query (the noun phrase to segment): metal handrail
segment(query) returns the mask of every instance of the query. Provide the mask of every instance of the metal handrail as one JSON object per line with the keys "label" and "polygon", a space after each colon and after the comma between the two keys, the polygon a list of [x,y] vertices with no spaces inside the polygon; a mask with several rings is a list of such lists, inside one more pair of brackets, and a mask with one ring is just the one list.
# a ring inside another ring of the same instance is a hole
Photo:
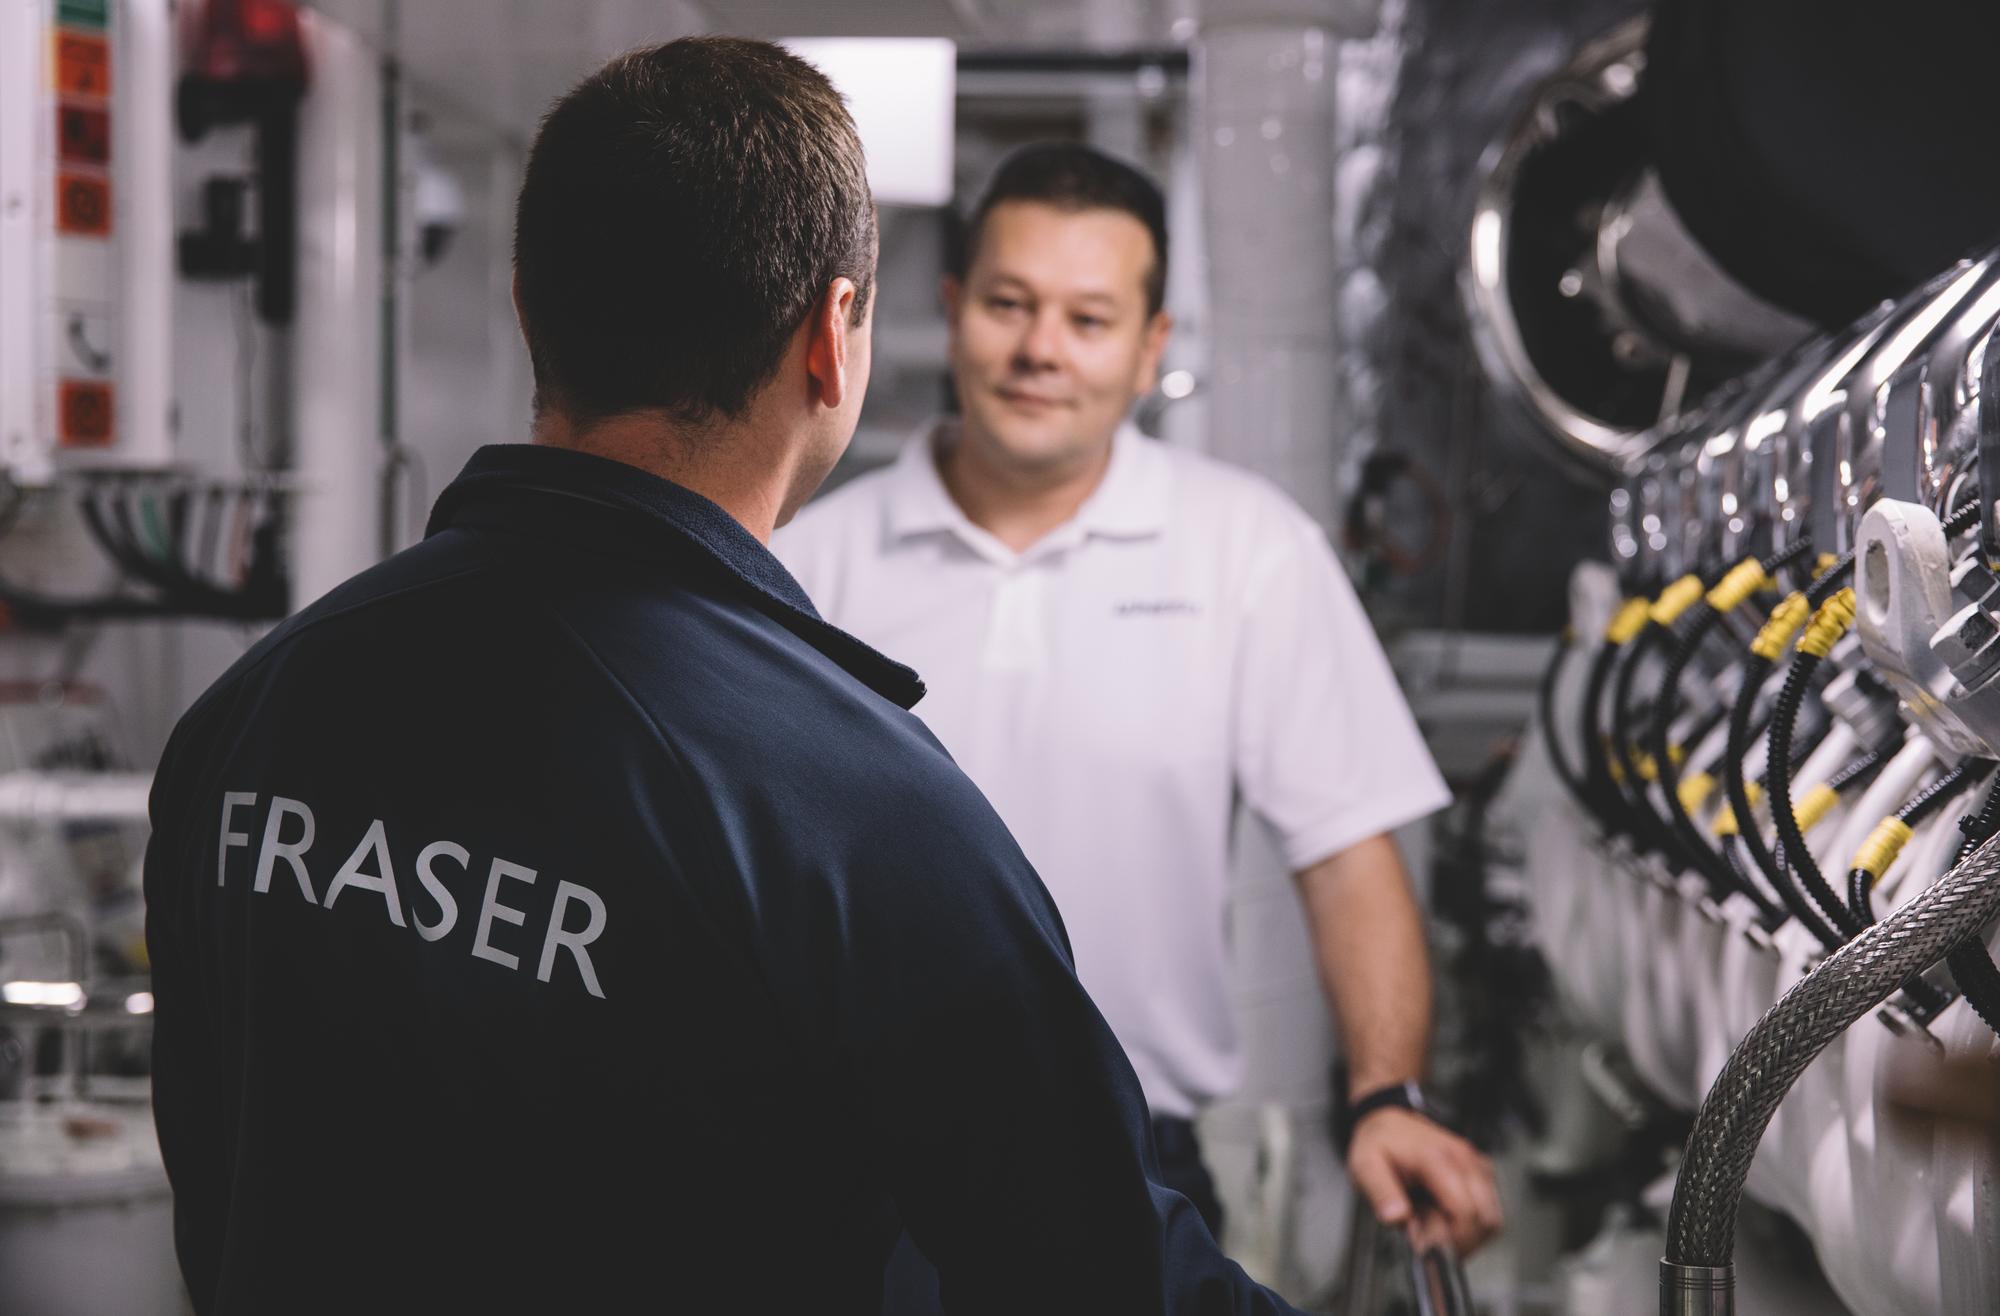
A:
{"label": "metal handrail", "polygon": [[1395,1240],[1391,1246],[1401,1253],[1398,1266],[1407,1279],[1419,1316],[1472,1316],[1474,1308],[1460,1258],[1447,1243],[1420,1249],[1411,1244],[1407,1231],[1384,1227],[1364,1200],[1355,1203],[1347,1260],[1348,1277],[1339,1311],[1341,1316],[1379,1316],[1386,1299],[1386,1273],[1381,1264],[1386,1236]]}

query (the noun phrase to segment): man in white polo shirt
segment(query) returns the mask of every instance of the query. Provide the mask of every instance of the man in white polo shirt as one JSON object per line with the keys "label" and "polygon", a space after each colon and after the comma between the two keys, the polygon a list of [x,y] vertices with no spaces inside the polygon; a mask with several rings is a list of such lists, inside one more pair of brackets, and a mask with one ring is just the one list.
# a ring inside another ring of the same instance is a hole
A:
{"label": "man in white polo shirt", "polygon": [[1273,826],[1298,881],[1321,973],[1341,1025],[1351,1085],[1350,1174],[1386,1222],[1422,1219],[1469,1251],[1501,1220],[1489,1163],[1471,1146],[1429,1119],[1415,1088],[1426,1052],[1431,993],[1421,918],[1390,832],[1449,800],[1365,616],[1320,529],[1282,492],[1256,476],[1143,438],[1126,417],[1154,383],[1170,323],[1161,308],[1167,247],[1161,194],[1141,173],[1083,146],[1028,147],[1002,166],[970,221],[963,272],[944,283],[952,368],[963,416],[915,439],[891,468],[859,479],[807,508],[773,545],[827,619],[918,669],[931,684],[917,711],[999,811],[1056,899],[1083,983],[1125,1047],[1155,1114],[1163,1177],[1217,1222],[1215,1199],[1192,1136],[1191,1116],[1238,1083],[1241,1057],[1226,990],[1224,912],[1234,803],[1240,797]]}

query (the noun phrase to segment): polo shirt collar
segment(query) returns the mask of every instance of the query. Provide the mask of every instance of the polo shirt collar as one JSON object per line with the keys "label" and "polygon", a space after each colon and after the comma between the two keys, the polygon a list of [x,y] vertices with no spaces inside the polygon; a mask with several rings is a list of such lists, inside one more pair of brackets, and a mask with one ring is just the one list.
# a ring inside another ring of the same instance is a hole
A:
{"label": "polo shirt collar", "polygon": [[[1166,460],[1129,420],[1114,434],[1111,457],[1102,479],[1069,523],[1053,531],[1038,545],[1078,540],[1090,534],[1113,538],[1144,538],[1164,531],[1168,515],[1170,470]],[[898,539],[948,530],[981,545],[992,538],[973,524],[953,500],[939,472],[936,456],[940,443],[952,435],[947,422],[927,427],[907,442],[890,471],[885,499],[889,534]]]}
{"label": "polo shirt collar", "polygon": [[[425,532],[428,538],[512,494],[552,494],[637,514],[611,524],[595,522],[596,533],[618,536],[642,552],[649,542],[690,550],[720,567],[739,587],[746,601],[776,620],[879,694],[909,709],[925,691],[918,674],[822,619],[801,587],[776,557],[738,521],[710,499],[629,464],[571,450],[530,443],[482,446],[436,501]],[[515,526],[527,533],[562,534],[562,518],[551,515],[544,523]]]}

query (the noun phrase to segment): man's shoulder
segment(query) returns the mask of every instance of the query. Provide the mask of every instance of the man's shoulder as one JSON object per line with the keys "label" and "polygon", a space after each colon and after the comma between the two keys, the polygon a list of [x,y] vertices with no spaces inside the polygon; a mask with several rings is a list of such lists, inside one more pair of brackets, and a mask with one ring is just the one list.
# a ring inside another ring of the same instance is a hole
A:
{"label": "man's shoulder", "polygon": [[1197,450],[1156,442],[1158,458],[1169,470],[1176,525],[1199,528],[1206,532],[1228,530],[1259,543],[1294,539],[1303,530],[1318,528],[1299,503],[1272,480],[1259,473]]}

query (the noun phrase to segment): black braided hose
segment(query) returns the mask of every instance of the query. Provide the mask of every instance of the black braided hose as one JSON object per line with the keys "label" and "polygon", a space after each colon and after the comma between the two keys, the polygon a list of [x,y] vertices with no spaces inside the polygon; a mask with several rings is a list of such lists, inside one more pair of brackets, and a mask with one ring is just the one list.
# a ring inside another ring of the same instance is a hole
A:
{"label": "black braided hose", "polygon": [[1604,694],[1622,647],[1608,638],[1600,644],[1587,675],[1582,724],[1586,788],[1594,811],[1608,831],[1621,830],[1625,824],[1626,804],[1613,779],[1608,749],[1608,735],[1600,718]]}
{"label": "black braided hose", "polygon": [[[1941,776],[1895,811],[1894,818],[1912,831],[1944,808],[1960,793],[1971,786],[1976,775],[1992,765],[1984,760],[1967,759]],[[1864,866],[1856,866],[1848,872],[1848,904],[1854,919],[1864,927],[1876,921],[1871,894],[1875,882],[1886,872],[1876,872]]]}
{"label": "black braided hose", "polygon": [[1632,693],[1637,674],[1656,644],[1669,632],[1651,620],[1625,648],[1612,682],[1610,746],[1619,770],[1613,780],[1626,807],[1628,831],[1637,845],[1671,857],[1673,847],[1664,822],[1647,798],[1633,731]]}
{"label": "black braided hose", "polygon": [[1704,878],[1714,899],[1719,902],[1738,889],[1734,876],[1700,834],[1679,797],[1680,775],[1671,747],[1671,727],[1682,675],[1703,641],[1724,615],[1703,601],[1682,618],[1672,632],[1665,670],[1652,709],[1644,750],[1655,762],[1667,812],[1667,831],[1687,867]]}
{"label": "black braided hose", "polygon": [[1593,805],[1580,770],[1572,765],[1562,744],[1555,719],[1555,693],[1572,648],[1573,637],[1566,628],[1558,638],[1551,660],[1545,667],[1538,689],[1538,709],[1543,741],[1556,774],[1579,805],[1590,811]]}
{"label": "black braided hose", "polygon": [[[1758,905],[1768,918],[1778,912],[1754,885],[1742,880],[1718,848],[1711,846],[1694,823],[1680,796],[1681,777],[1671,744],[1671,724],[1679,701],[1681,677],[1709,635],[1754,592],[1803,560],[1810,551],[1810,542],[1803,541],[1761,560],[1747,560],[1724,575],[1717,585],[1674,624],[1666,665],[1654,702],[1647,751],[1657,765],[1669,835],[1681,850],[1688,866],[1706,880],[1711,896],[1719,902],[1739,890]],[[1690,735],[1688,744],[1697,744],[1706,730]]]}
{"label": "black braided hose", "polygon": [[[1745,774],[1745,760],[1753,735],[1752,724],[1756,704],[1776,661],[1753,651],[1746,657],[1743,680],[1730,713],[1730,729],[1724,759],[1723,781],[1731,809],[1737,821],[1741,846],[1791,913],[1824,945],[1836,939],[1832,930],[1786,878],[1756,827]],[[1804,593],[1809,608],[1816,608],[1844,584],[1853,567],[1852,550],[1843,554],[1809,583]]]}
{"label": "black braided hose", "polygon": [[[1797,652],[1771,716],[1767,772],[1768,792],[1778,845],[1776,855],[1780,877],[1791,877],[1825,916],[1825,926],[1813,929],[1830,951],[1860,930],[1858,925],[1820,871],[1805,842],[1795,814],[1791,788],[1790,748],[1799,704],[1821,659],[1810,652]],[[1828,926],[1836,933],[1831,937],[1822,934]]]}

